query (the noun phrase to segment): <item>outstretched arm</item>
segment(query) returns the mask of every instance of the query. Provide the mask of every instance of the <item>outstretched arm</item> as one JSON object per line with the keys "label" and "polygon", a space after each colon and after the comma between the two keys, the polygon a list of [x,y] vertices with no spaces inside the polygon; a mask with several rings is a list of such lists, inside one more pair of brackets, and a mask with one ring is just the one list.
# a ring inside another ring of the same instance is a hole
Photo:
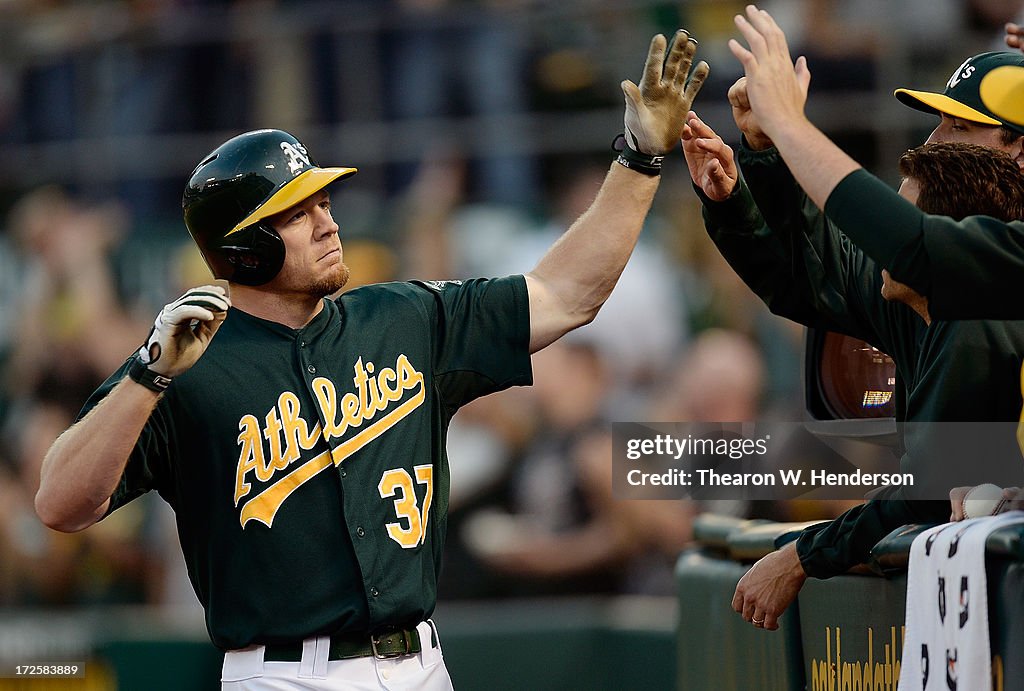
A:
{"label": "outstretched arm", "polygon": [[860,166],[834,144],[807,119],[804,110],[810,78],[806,60],[801,56],[794,65],[791,59],[785,35],[768,13],[748,4],[745,16],[737,15],[736,24],[749,46],[749,50],[732,38],[729,43],[730,50],[743,65],[746,76],[746,88],[750,106],[766,136],[776,145],[793,174],[811,199],[822,209],[831,192],[841,180]]}
{"label": "outstretched arm", "polygon": [[845,235],[892,276],[929,299],[929,311],[934,319],[1018,319],[1024,317],[1024,303],[1004,298],[1024,290],[1024,224],[974,216],[956,222],[949,218],[925,214],[875,177],[866,172],[808,120],[803,112],[809,75],[804,58],[792,62],[784,34],[768,13],[750,4],[745,16],[737,16],[735,21],[750,49],[731,39],[729,48],[744,66],[748,101],[764,133],[776,146],[785,163],[811,200],[827,213]]}
{"label": "outstretched arm", "polygon": [[116,489],[134,447],[159,400],[161,387],[165,388],[174,377],[190,368],[203,353],[226,316],[230,301],[221,286],[204,286],[186,292],[182,297],[166,306],[158,316],[147,342],[140,350],[135,368],[91,411],[56,440],[42,462],[40,487],[35,499],[36,512],[47,526],[66,532],[80,531],[98,521],[108,510],[111,496]]}
{"label": "outstretched arm", "polygon": [[705,123],[691,110],[681,139],[692,182],[702,202],[704,224],[709,236],[730,266],[756,295],[776,314],[807,325],[815,325],[818,317],[805,275],[794,275],[796,263],[789,240],[781,237],[769,227],[738,172],[732,149]]}
{"label": "outstretched arm", "polygon": [[[795,185],[774,149],[759,154],[744,170],[751,188],[739,177],[731,148],[707,125],[691,112],[683,137],[683,145],[693,182],[702,201],[705,228],[719,251],[741,278],[775,314],[811,327],[840,331],[868,341],[888,352],[893,352],[890,332],[902,306],[885,304],[878,293],[881,284],[876,266],[837,231]],[[760,198],[753,188],[753,179],[761,185]]]}
{"label": "outstretched arm", "polygon": [[[536,352],[571,330],[592,321],[615,285],[634,247],[660,181],[660,176],[647,174],[614,162],[593,204],[550,249],[526,278],[529,292],[531,325],[530,350]],[[708,74],[708,65],[701,61],[687,80],[697,43],[683,31],[679,31],[665,60],[665,38],[659,34],[652,39],[640,87],[627,80],[622,85],[626,100],[625,126],[627,145],[642,157],[659,159],[678,143],[691,104]]]}

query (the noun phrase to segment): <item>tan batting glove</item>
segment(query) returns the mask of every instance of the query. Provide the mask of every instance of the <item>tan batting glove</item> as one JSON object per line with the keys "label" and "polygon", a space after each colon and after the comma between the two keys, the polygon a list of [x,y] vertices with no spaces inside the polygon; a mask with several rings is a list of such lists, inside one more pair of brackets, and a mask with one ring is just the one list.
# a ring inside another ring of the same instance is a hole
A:
{"label": "tan batting glove", "polygon": [[652,38],[640,87],[628,80],[622,82],[621,87],[625,96],[624,134],[629,147],[640,153],[652,156],[660,156],[673,149],[679,142],[687,114],[709,71],[708,63],[701,61],[695,68],[692,75],[687,79],[698,42],[681,29],[674,36],[666,58],[666,39],[661,33]]}
{"label": "tan batting glove", "polygon": [[201,356],[224,320],[231,303],[226,290],[220,285],[205,285],[188,290],[181,297],[165,306],[157,316],[149,336],[138,352],[138,360],[151,372],[168,380],[189,369]]}

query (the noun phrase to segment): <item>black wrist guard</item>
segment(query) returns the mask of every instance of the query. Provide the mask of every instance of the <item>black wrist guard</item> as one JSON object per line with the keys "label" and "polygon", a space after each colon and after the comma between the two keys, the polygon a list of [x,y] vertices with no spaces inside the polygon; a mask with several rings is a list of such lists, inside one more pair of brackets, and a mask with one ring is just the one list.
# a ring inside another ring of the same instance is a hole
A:
{"label": "black wrist guard", "polygon": [[616,162],[630,169],[648,176],[655,177],[661,174],[664,155],[650,155],[639,152],[631,148],[628,144],[624,134],[620,134],[613,140],[612,150],[618,153]]}
{"label": "black wrist guard", "polygon": [[127,373],[129,378],[150,390],[159,393],[165,392],[173,379],[157,373],[148,368],[137,356],[132,360]]}

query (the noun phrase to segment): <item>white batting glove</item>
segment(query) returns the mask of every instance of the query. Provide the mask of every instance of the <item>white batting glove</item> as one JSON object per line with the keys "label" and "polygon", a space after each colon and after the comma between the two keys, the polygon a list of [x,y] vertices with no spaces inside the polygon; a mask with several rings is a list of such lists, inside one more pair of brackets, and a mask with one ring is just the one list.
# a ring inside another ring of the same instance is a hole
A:
{"label": "white batting glove", "polygon": [[224,320],[231,303],[225,289],[217,285],[205,285],[188,290],[181,297],[165,306],[157,316],[149,336],[138,352],[139,361],[153,373],[169,379],[189,369],[199,359]]}
{"label": "white batting glove", "polygon": [[665,38],[660,33],[652,38],[640,87],[627,79],[620,84],[625,96],[624,134],[629,147],[642,154],[659,156],[673,149],[679,142],[688,113],[709,72],[708,64],[701,60],[688,81],[687,78],[696,49],[696,41],[690,38],[685,30],[678,30],[674,36],[666,58]]}

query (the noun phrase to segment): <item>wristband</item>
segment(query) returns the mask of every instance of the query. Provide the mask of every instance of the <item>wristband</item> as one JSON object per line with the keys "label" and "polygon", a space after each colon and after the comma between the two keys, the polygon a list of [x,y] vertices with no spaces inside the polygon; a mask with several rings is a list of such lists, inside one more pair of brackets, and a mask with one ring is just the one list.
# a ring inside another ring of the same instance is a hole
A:
{"label": "wristband", "polygon": [[168,387],[173,379],[157,373],[150,369],[137,357],[132,360],[127,373],[129,378],[148,389],[158,393],[163,393]]}
{"label": "wristband", "polygon": [[645,175],[653,177],[660,176],[662,169],[663,155],[650,155],[639,152],[631,148],[628,144],[624,134],[620,134],[613,140],[612,150],[618,153],[616,162],[625,167]]}

